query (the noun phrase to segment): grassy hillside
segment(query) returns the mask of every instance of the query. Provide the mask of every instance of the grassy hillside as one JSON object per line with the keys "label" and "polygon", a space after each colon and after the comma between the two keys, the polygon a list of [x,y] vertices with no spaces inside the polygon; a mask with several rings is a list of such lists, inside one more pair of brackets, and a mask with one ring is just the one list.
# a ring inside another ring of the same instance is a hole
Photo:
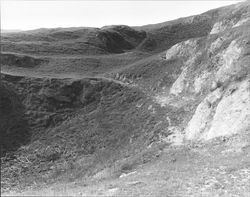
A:
{"label": "grassy hillside", "polygon": [[[3,189],[7,189],[10,186],[8,180],[12,180],[12,187],[22,188],[31,184],[35,179],[37,183],[52,182],[60,178],[75,179],[80,176],[85,177],[93,174],[98,170],[102,169],[120,159],[134,154],[150,143],[150,139],[155,135],[153,130],[161,118],[158,114],[153,114],[148,111],[148,107],[153,103],[144,94],[137,90],[109,81],[94,78],[78,80],[66,79],[42,79],[10,76],[5,74],[2,79],[7,85],[15,90],[25,106],[29,127],[31,131],[31,142],[26,146],[21,147],[17,152],[13,162],[15,169],[8,168],[9,163],[7,162],[10,156],[6,155],[3,159],[2,170]],[[78,166],[74,163],[81,159],[87,159],[84,167]],[[30,161],[25,164],[18,160],[22,158],[26,158]],[[18,175],[16,169],[20,170]],[[64,173],[69,170],[67,174]]]}
{"label": "grassy hillside", "polygon": [[[43,188],[51,186],[53,191],[59,184],[60,195],[100,195],[107,196],[122,195],[143,196],[147,195],[194,196],[246,196],[249,192],[249,183],[250,105],[249,101],[250,73],[250,34],[249,30],[250,22],[249,1],[209,11],[200,15],[183,18],[172,21],[138,27],[118,26],[106,26],[102,28],[70,28],[40,29],[15,33],[2,34],[0,105],[0,123],[1,139],[6,139],[1,148],[1,188],[5,193],[25,191],[30,188],[47,194]],[[69,187],[70,193],[62,191],[62,187]]]}
{"label": "grassy hillside", "polygon": [[44,29],[28,31],[24,31],[20,33],[15,33],[3,34],[2,39],[2,47],[3,51],[14,52],[19,52],[33,54],[47,54],[49,55],[54,54],[58,55],[59,54],[90,55],[102,54],[117,53],[122,53],[126,51],[134,49],[141,41],[145,38],[146,34],[144,31],[137,31],[129,27],[125,26],[117,26],[113,27],[108,27],[99,29],[97,28],[70,28],[62,29],[64,28],[54,29]]}

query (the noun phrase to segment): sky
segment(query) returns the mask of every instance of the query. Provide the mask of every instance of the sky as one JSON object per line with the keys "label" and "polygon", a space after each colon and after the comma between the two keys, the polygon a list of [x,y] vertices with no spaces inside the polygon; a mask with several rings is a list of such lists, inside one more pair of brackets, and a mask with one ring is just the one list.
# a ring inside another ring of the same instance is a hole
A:
{"label": "sky", "polygon": [[190,1],[134,1],[81,1],[63,0],[65,1],[56,0],[52,1],[26,0],[1,0],[1,29],[9,29],[27,30],[39,28],[71,27],[79,27],[83,26],[88,27],[101,27],[107,25],[121,25],[119,24],[134,26],[159,23],[182,17],[198,14],[211,9],[236,3],[238,2],[237,0],[225,1],[220,0],[220,1],[213,0],[207,1],[202,0]]}

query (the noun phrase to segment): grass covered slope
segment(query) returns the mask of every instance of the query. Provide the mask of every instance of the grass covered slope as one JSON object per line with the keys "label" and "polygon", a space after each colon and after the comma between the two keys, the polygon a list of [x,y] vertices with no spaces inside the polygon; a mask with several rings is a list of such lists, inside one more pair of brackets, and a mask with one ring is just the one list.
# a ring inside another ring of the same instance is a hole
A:
{"label": "grass covered slope", "polygon": [[[250,102],[250,83],[249,79],[250,45],[249,29],[250,23],[249,1],[209,11],[200,15],[183,18],[168,22],[140,27],[110,26],[99,28],[73,28],[43,29],[3,35],[3,43],[2,84],[0,95],[2,107],[0,121],[3,136],[17,142],[15,149],[7,149],[1,159],[2,188],[5,193],[16,191],[20,196],[20,190],[27,196],[27,189],[31,189],[31,194],[61,195],[142,196],[148,195],[157,196],[167,195],[174,196],[248,196],[249,189]],[[19,137],[11,134],[27,132],[14,128],[27,128],[29,139],[27,143]]]}
{"label": "grass covered slope", "polygon": [[[125,157],[131,157],[132,161],[135,154],[139,154],[151,141],[155,135],[156,124],[162,119],[158,114],[151,113],[147,108],[154,103],[138,90],[110,80],[92,78],[88,78],[80,80],[68,79],[60,79],[32,78],[3,75],[3,81],[15,90],[24,105],[29,127],[31,131],[31,139],[30,143],[21,147],[18,151],[10,153],[15,155],[11,165],[16,168],[9,168],[9,155],[2,158],[2,189],[8,189],[12,183],[12,189],[22,189],[35,183],[44,184],[52,183],[58,180],[70,181],[80,178],[92,176],[99,171],[113,165],[113,163]],[[121,167],[115,173],[121,173],[120,170],[126,168],[133,164],[127,164],[120,164]],[[22,162],[24,157],[29,162]]]}

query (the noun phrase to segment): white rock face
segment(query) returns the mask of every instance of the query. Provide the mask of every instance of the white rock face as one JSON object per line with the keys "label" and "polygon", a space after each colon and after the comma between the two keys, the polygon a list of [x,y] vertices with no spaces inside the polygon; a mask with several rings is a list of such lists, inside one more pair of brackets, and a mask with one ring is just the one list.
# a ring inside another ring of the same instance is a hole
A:
{"label": "white rock face", "polygon": [[224,23],[221,21],[216,23],[215,23],[210,33],[211,34],[216,34],[220,32],[225,30],[226,28],[226,26],[222,24]]}
{"label": "white rock face", "polygon": [[172,147],[173,146],[179,146],[183,145],[183,141],[184,137],[183,133],[182,133],[180,128],[174,126],[170,126],[169,128],[168,126],[168,130],[171,134],[166,137],[162,136],[159,136],[161,141],[168,143],[170,143]]}
{"label": "white rock face", "polygon": [[[191,82],[189,77],[191,73],[190,72],[191,67],[193,66],[196,59],[197,58],[202,54],[200,53],[196,53],[189,57],[185,63],[185,66],[182,72],[177,79],[173,84],[170,90],[170,94],[177,96],[178,95],[184,91],[184,90],[188,90],[188,89],[193,82]],[[203,83],[205,79],[208,76],[205,76],[206,74],[199,79],[198,80],[196,85],[198,86],[198,83]]]}
{"label": "white rock face", "polygon": [[230,20],[226,20],[220,21],[214,24],[214,25],[210,33],[211,34],[216,34],[222,32],[228,28],[232,28],[237,27],[243,25],[244,25],[248,22],[250,21],[250,17],[249,14],[245,14],[247,15],[242,15],[240,20],[236,21]]}
{"label": "white rock face", "polygon": [[[182,57],[186,56],[185,67],[182,72],[177,79],[173,84],[170,90],[170,94],[177,96],[185,90],[192,86],[192,82],[193,84],[194,92],[199,93],[203,87],[208,85],[210,80],[214,79],[223,83],[229,80],[233,76],[235,75],[243,69],[238,65],[236,65],[239,58],[240,58],[242,50],[240,46],[238,45],[236,40],[233,40],[227,48],[223,51],[218,54],[214,57],[220,60],[216,63],[219,68],[215,75],[208,71],[204,70],[202,74],[195,79],[194,78],[194,83],[189,80],[188,76],[192,73],[188,72],[194,63],[196,58],[198,58],[200,54],[194,52],[188,48],[192,45],[195,46],[196,42],[183,42],[187,44],[176,45],[173,49],[171,47],[170,53],[166,53],[169,58],[177,54],[182,56]],[[214,41],[211,45],[209,49],[210,52],[215,53],[215,51],[221,47],[225,39],[221,37]],[[192,54],[188,54],[187,50],[192,51]],[[174,48],[176,50],[174,53]],[[202,65],[199,67],[203,67]]]}
{"label": "white rock face", "polygon": [[194,54],[195,51],[197,46],[197,40],[195,40],[191,39],[183,42],[181,42],[171,47],[166,53],[166,59],[171,59],[173,57],[180,57],[180,56],[184,57],[188,57],[193,54]]}
{"label": "white rock face", "polygon": [[196,58],[201,54],[196,52],[197,48],[197,40],[191,39],[184,42],[179,43],[175,45],[167,51],[166,55],[166,59],[171,59],[172,57],[179,58],[183,58],[185,66],[182,72],[172,86],[170,90],[170,94],[176,95],[176,96],[185,90],[190,84],[187,83],[186,77],[188,74],[188,68],[193,64],[196,59]]}
{"label": "white rock face", "polygon": [[229,79],[232,75],[234,75],[241,69],[239,66],[235,66],[235,65],[241,54],[241,48],[238,46],[236,41],[234,40],[233,40],[226,50],[223,51],[221,55],[220,53],[221,62],[220,63],[221,65],[216,75],[216,77],[219,81],[224,82]]}
{"label": "white rock face", "polygon": [[208,128],[209,123],[211,122],[211,118],[213,114],[214,109],[213,109],[212,105],[220,99],[221,99],[223,93],[221,89],[217,89],[206,97],[198,106],[192,118],[188,124],[188,125],[185,132],[185,139],[189,140],[198,139],[202,133],[206,131]]}
{"label": "white rock face", "polygon": [[185,78],[187,74],[187,68],[185,68],[177,79],[172,86],[170,90],[170,94],[177,95],[181,93],[185,88],[187,84],[186,83]]}
{"label": "white rock face", "polygon": [[244,25],[248,22],[250,21],[250,17],[246,18],[243,18],[236,23],[233,27],[237,27],[243,25]]}
{"label": "white rock face", "polygon": [[[223,136],[227,136],[245,131],[250,132],[250,83],[249,79],[248,79],[240,83],[231,85],[223,95],[222,89],[217,89],[212,93],[207,96],[200,104],[197,108],[195,113],[189,123],[185,131],[185,140],[208,140],[216,137]],[[216,108],[211,107],[217,102],[219,102]]]}
{"label": "white rock face", "polygon": [[208,84],[208,80],[210,75],[210,73],[206,72],[204,72],[201,76],[196,78],[194,82],[194,87],[195,93],[199,93],[203,87],[204,87]]}
{"label": "white rock face", "polygon": [[[180,136],[184,136],[184,140],[199,140],[203,141],[212,139],[221,136],[229,136],[235,134],[239,134],[243,132],[250,132],[250,83],[249,78],[242,81],[243,77],[247,76],[249,65],[245,54],[247,49],[244,43],[247,39],[243,36],[237,38],[233,35],[227,34],[218,37],[215,41],[211,42],[202,40],[198,42],[194,40],[190,40],[177,44],[167,51],[166,56],[167,59],[176,58],[181,58],[184,63],[182,72],[173,84],[166,96],[160,95],[155,99],[163,106],[167,105],[178,106],[181,102],[186,104],[185,97],[191,101],[191,96],[197,99],[201,96],[200,92],[205,93],[212,90],[198,106],[193,116],[189,122],[184,132],[173,132],[179,134],[167,139],[173,142],[175,138],[179,140],[177,144],[182,141]],[[210,34],[217,34],[229,28],[235,27],[249,22],[248,18],[235,21],[222,21],[215,24]],[[170,99],[177,98],[180,100],[174,102]],[[181,97],[175,97],[182,93]],[[201,56],[198,54],[202,51]],[[215,36],[211,36],[212,40]]]}
{"label": "white rock face", "polygon": [[232,27],[234,25],[233,22],[234,21],[220,21],[216,23],[215,23],[210,33],[211,34],[216,34],[224,31],[228,28]]}
{"label": "white rock face", "polygon": [[[238,85],[237,89],[229,95],[225,95],[218,105],[212,122],[211,127],[208,132],[204,133],[201,138],[205,140],[208,140],[219,136],[230,135],[234,134],[239,133],[248,129],[250,132],[250,81],[246,80]],[[231,91],[235,89],[229,90]]]}
{"label": "white rock face", "polygon": [[175,56],[180,52],[180,49],[181,47],[179,43],[175,45],[170,48],[166,53],[166,59],[170,59]]}
{"label": "white rock face", "polygon": [[188,125],[185,135],[185,139],[190,140],[191,140],[199,138],[200,134],[206,129],[207,122],[208,124],[209,117],[212,112],[207,103],[206,102],[202,102],[197,108],[195,113]]}
{"label": "white rock face", "polygon": [[211,45],[209,49],[209,50],[211,53],[215,53],[216,50],[220,48],[225,40],[225,38],[224,37],[220,37],[216,39]]}

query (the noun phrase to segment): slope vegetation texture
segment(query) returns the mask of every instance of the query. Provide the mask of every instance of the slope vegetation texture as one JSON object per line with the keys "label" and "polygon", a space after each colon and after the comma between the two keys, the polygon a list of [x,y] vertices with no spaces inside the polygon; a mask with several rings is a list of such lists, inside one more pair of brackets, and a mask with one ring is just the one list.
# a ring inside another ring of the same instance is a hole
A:
{"label": "slope vegetation texture", "polygon": [[6,196],[119,196],[197,196],[250,197],[250,3],[246,1],[233,5],[212,10],[202,14],[163,23],[136,27],[120,26],[107,26],[100,28],[67,28],[45,29],[8,33],[2,33],[1,38],[0,128],[1,140],[1,193]]}

